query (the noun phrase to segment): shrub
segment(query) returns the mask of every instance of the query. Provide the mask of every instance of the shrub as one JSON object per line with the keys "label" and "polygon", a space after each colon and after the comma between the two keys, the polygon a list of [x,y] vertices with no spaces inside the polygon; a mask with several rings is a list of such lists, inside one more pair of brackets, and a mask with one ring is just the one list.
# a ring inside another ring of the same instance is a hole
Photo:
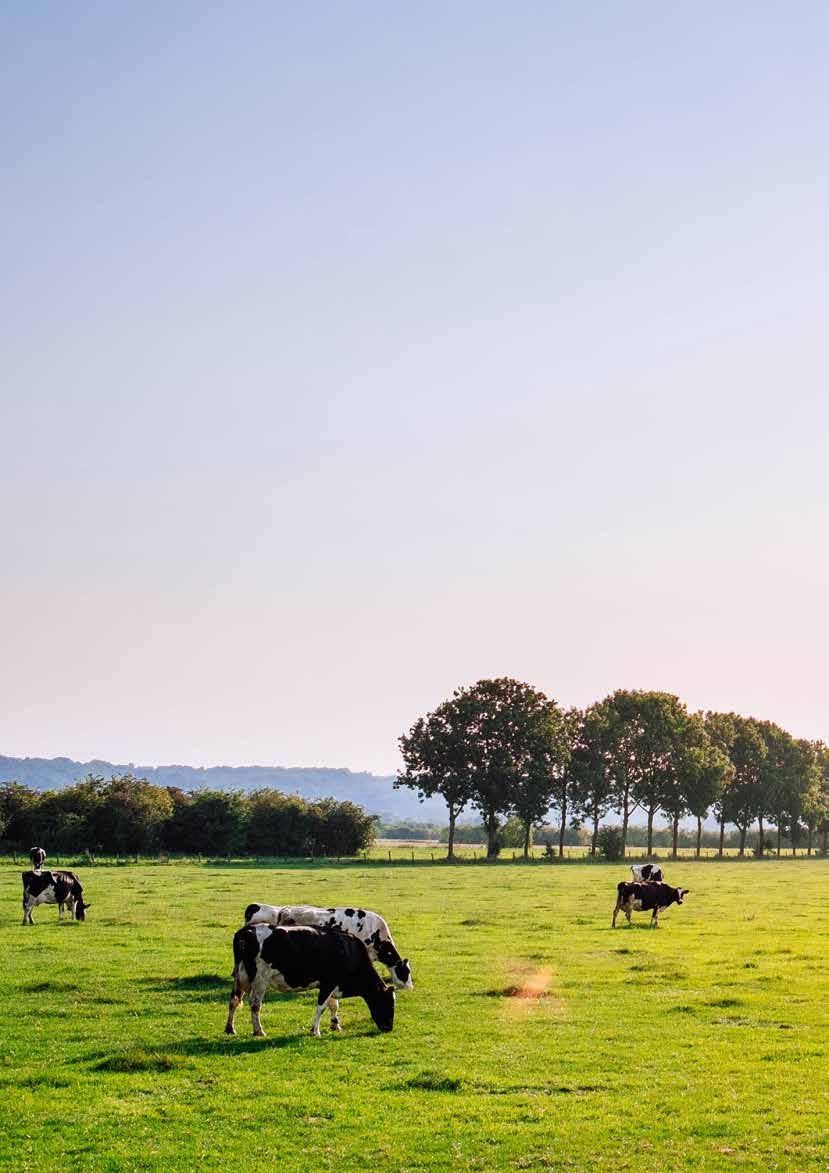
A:
{"label": "shrub", "polygon": [[600,854],[606,859],[612,861],[621,860],[624,856],[624,850],[622,836],[620,829],[613,826],[602,826],[598,831],[597,843]]}

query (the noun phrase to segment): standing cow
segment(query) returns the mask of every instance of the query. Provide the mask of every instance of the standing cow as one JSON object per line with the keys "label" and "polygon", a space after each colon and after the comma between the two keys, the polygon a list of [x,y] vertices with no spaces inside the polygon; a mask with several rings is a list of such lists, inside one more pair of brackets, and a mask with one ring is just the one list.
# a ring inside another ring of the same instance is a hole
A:
{"label": "standing cow", "polygon": [[631,865],[630,869],[632,873],[634,881],[639,882],[663,882],[663,877],[662,868],[655,864],[646,863],[639,865]]}
{"label": "standing cow", "polygon": [[32,913],[34,907],[40,904],[57,904],[59,909],[59,919],[63,918],[64,905],[67,907],[72,918],[81,921],[85,920],[85,910],[91,906],[83,901],[83,888],[75,874],[70,871],[32,871],[22,873],[23,893],[23,924],[33,924]]}
{"label": "standing cow", "polygon": [[617,899],[612,918],[612,927],[615,927],[618,912],[623,910],[629,925],[632,911],[652,911],[651,923],[653,927],[658,927],[658,915],[660,910],[674,904],[682,905],[684,896],[691,890],[680,888],[674,888],[662,883],[649,882],[641,883],[632,883],[621,881],[617,887]]}
{"label": "standing cow", "polygon": [[247,925],[266,924],[274,926],[302,925],[316,927],[336,928],[360,940],[365,944],[371,959],[388,967],[392,983],[399,989],[413,989],[410,962],[398,952],[386,921],[378,913],[358,908],[322,908],[304,905],[294,906],[274,906],[262,904],[251,904],[245,909],[244,918]]}
{"label": "standing cow", "polygon": [[303,926],[281,927],[259,924],[248,925],[237,931],[233,938],[234,980],[225,1030],[227,1034],[235,1034],[234,1022],[236,1011],[248,992],[254,1036],[265,1037],[259,1016],[265,993],[272,987],[284,993],[315,989],[319,991],[311,1032],[316,1037],[320,1036],[319,1023],[327,1006],[331,1013],[331,1030],[341,1030],[338,999],[356,996],[363,998],[377,1027],[386,1033],[394,1028],[395,990],[383,982],[372,965],[365,945],[357,939],[335,929],[321,929]]}

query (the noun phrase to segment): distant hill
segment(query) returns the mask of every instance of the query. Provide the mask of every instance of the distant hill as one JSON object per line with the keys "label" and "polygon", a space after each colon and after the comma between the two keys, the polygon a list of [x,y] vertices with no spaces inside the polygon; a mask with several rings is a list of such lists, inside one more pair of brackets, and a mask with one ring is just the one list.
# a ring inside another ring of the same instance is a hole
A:
{"label": "distant hill", "polygon": [[393,789],[393,776],[381,776],[339,768],[264,767],[260,766],[229,767],[225,766],[197,767],[178,765],[150,767],[129,763],[116,763],[100,760],[79,762],[63,757],[51,759],[35,758],[17,758],[0,755],[0,783],[14,780],[38,790],[60,789],[86,777],[90,773],[107,778],[129,772],[160,786],[175,786],[185,790],[200,788],[246,791],[269,787],[311,799],[329,796],[354,802],[385,818],[432,820],[442,824],[446,823],[446,805],[439,799],[426,800],[422,805],[413,791]]}

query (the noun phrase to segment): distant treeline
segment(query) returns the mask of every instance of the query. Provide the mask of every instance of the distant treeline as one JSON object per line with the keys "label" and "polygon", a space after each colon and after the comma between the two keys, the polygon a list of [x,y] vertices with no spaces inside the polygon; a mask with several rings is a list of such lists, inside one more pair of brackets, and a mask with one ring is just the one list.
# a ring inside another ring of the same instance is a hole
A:
{"label": "distant treeline", "polygon": [[81,852],[109,854],[142,854],[165,851],[216,856],[248,854],[275,856],[352,856],[368,848],[375,838],[375,819],[354,803],[328,798],[311,801],[270,788],[248,793],[212,790],[185,791],[174,787],[161,787],[129,774],[107,780],[94,775],[58,791],[39,792],[15,782],[0,784],[0,839],[6,847],[26,851],[33,845],[43,845],[48,852]]}
{"label": "distant treeline", "polygon": [[[404,763],[394,785],[414,789],[421,798],[443,797],[448,811],[447,855],[451,858],[455,841],[483,833],[490,859],[509,842],[515,825],[527,854],[534,828],[554,815],[560,855],[572,832],[588,826],[591,854],[598,849],[602,822],[611,814],[620,815],[620,848],[636,843],[631,817],[638,810],[646,820],[646,851],[661,841],[654,824],[657,815],[670,822],[670,843],[674,853],[685,838],[679,823],[690,815],[697,823],[694,843],[698,854],[704,842],[703,822],[713,811],[720,826],[716,844],[723,851],[728,827],[736,827],[740,854],[744,854],[750,828],[757,826],[757,854],[768,851],[768,834],[773,828],[778,854],[785,838],[795,852],[802,846],[811,854],[815,835],[825,854],[829,837],[829,749],[820,741],[795,738],[775,723],[730,713],[690,712],[679,698],[670,693],[620,690],[584,710],[566,710],[527,683],[500,677],[457,689],[451,697],[420,719],[399,740]],[[477,831],[458,825],[459,815],[472,808],[482,819]]]}

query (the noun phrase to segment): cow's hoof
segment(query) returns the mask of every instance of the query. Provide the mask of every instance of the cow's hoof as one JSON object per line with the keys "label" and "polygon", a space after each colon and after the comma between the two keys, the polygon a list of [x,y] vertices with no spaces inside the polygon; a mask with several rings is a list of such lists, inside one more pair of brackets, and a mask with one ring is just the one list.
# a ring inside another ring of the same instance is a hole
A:
{"label": "cow's hoof", "polygon": [[232,1026],[225,1026],[225,1033],[231,1036],[235,1036],[236,1032]]}
{"label": "cow's hoof", "polygon": [[254,1037],[259,1038],[264,1038],[266,1037],[266,1033],[262,1030],[258,1031],[254,1031]]}
{"label": "cow's hoof", "polygon": [[312,1037],[321,1037],[321,1033],[319,1028],[315,1028],[311,1027],[310,1033]]}
{"label": "cow's hoof", "polygon": [[331,1024],[331,1028],[332,1032],[342,1032],[341,1024],[338,1022]]}

